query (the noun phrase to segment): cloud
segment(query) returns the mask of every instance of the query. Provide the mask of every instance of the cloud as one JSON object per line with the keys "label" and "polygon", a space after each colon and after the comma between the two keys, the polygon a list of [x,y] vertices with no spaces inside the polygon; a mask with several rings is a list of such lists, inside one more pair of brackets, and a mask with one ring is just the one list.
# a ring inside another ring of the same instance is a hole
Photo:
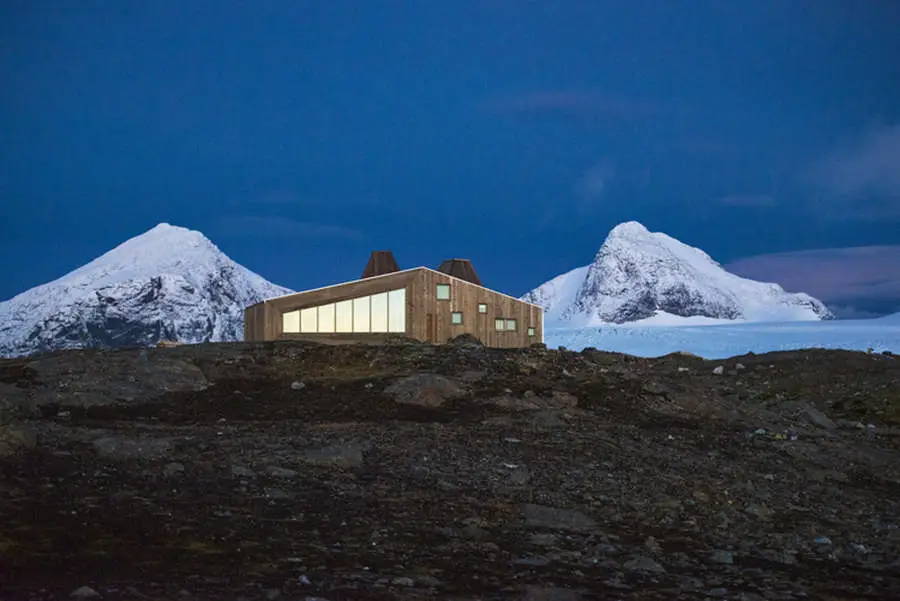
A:
{"label": "cloud", "polygon": [[554,114],[606,115],[622,117],[640,115],[655,112],[656,107],[644,102],[626,99],[593,91],[573,89],[559,89],[506,95],[493,98],[483,103],[482,108],[490,112],[512,114]]}
{"label": "cloud", "polygon": [[363,237],[360,231],[343,226],[300,221],[278,216],[227,216],[220,219],[218,223],[219,230],[228,235],[253,237],[324,238],[351,240],[357,240]]}
{"label": "cloud", "polygon": [[748,195],[732,195],[726,196],[720,199],[721,203],[726,205],[740,207],[771,207],[777,204],[775,198],[769,195],[761,194],[752,194]]}
{"label": "cloud", "polygon": [[818,161],[803,175],[803,179],[815,185],[827,194],[836,198],[854,201],[868,201],[875,200],[888,201],[889,205],[881,207],[892,212],[900,212],[900,124],[873,130],[862,136],[858,141],[843,148]]}
{"label": "cloud", "polygon": [[787,290],[805,292],[825,302],[837,312],[845,315],[856,314],[881,314],[900,311],[900,245],[884,245],[842,248],[820,249],[752,256],[727,263],[724,267],[735,274],[754,279],[779,283]]}
{"label": "cloud", "polygon": [[607,191],[614,174],[613,166],[607,161],[602,160],[597,162],[586,170],[576,182],[574,186],[574,190],[576,197],[581,201],[578,207],[584,211],[593,207],[593,203],[602,198]]}

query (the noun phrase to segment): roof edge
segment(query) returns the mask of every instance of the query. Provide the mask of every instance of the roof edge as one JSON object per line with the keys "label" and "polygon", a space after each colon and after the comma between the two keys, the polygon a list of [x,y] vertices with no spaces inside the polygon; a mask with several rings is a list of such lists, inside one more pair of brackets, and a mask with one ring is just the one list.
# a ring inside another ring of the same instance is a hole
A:
{"label": "roof edge", "polygon": [[296,295],[333,288],[362,281],[369,281],[375,279],[393,276],[403,273],[407,273],[419,270],[424,270],[451,278],[466,285],[473,286],[487,290],[493,293],[539,309],[543,312],[545,310],[541,306],[493,289],[482,286],[426,266],[415,267],[380,275],[372,276],[365,278],[351,280],[325,286],[315,288],[296,291],[292,293],[269,298],[260,302],[268,302]]}

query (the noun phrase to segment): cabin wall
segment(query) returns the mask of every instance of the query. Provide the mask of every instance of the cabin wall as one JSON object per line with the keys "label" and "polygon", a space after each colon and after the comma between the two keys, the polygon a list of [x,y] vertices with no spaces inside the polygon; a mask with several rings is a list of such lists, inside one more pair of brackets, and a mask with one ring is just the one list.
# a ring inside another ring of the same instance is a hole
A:
{"label": "cabin wall", "polygon": [[[423,341],[445,344],[450,338],[466,333],[475,336],[487,346],[511,348],[528,346],[543,341],[543,309],[443,273],[430,270],[419,270],[416,274],[416,281],[412,288],[413,315],[409,335]],[[516,331],[498,331],[495,327],[496,318],[516,319]],[[450,299],[443,300],[437,298],[437,284],[446,284],[450,286]],[[462,312],[462,324],[452,324],[452,312]],[[486,313],[478,313],[479,303],[487,304]],[[528,336],[528,327],[534,327],[534,336]]]}

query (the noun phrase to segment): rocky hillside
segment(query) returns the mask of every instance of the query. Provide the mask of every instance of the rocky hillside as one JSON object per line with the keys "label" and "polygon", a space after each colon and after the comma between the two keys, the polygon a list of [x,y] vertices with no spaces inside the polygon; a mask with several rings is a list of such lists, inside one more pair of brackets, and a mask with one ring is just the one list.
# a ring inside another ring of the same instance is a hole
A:
{"label": "rocky hillside", "polygon": [[535,600],[620,599],[846,600],[899,598],[900,576],[900,361],[889,355],[817,351],[742,356],[718,363],[680,354],[650,360],[595,351],[489,350],[467,341],[439,347],[400,341],[383,345],[325,346],[308,343],[206,344],[165,349],[66,352],[0,362],[0,591],[4,600],[69,598],[146,599],[522,599]]}
{"label": "rocky hillside", "polygon": [[289,293],[288,289],[275,285],[233,261],[199,232],[163,223],[127,241],[87,264],[54,281],[31,289],[0,305],[0,356],[15,356],[38,352],[77,348],[116,348],[153,345],[163,339],[191,343],[243,340],[243,308],[262,300]]}
{"label": "rocky hillside", "polygon": [[623,323],[652,319],[658,322],[677,323],[685,318],[709,318],[723,320],[780,321],[833,319],[833,314],[822,302],[806,294],[785,292],[778,284],[759,282],[739,277],[726,271],[706,253],[659,232],[650,232],[641,224],[633,221],[620,224],[611,230],[592,263],[557,276],[523,296],[523,300],[541,305],[546,311],[546,323],[550,326],[588,326],[606,323]]}

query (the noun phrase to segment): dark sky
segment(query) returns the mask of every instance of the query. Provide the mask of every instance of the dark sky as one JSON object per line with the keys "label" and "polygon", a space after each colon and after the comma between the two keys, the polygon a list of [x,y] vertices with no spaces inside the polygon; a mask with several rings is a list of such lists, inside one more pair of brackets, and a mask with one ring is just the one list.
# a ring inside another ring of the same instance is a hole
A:
{"label": "dark sky", "polygon": [[[632,219],[703,249],[723,263],[758,255],[864,246],[893,248],[900,240],[900,2],[857,0],[525,1],[177,1],[5,0],[0,6],[0,247],[3,256],[0,300],[61,275],[162,221],[201,230],[234,259],[278,284],[301,289],[357,278],[371,249],[392,249],[402,267],[431,265],[451,256],[471,258],[487,286],[518,295],[558,273],[589,262],[612,226]],[[777,279],[779,261],[767,257],[767,274]]]}

